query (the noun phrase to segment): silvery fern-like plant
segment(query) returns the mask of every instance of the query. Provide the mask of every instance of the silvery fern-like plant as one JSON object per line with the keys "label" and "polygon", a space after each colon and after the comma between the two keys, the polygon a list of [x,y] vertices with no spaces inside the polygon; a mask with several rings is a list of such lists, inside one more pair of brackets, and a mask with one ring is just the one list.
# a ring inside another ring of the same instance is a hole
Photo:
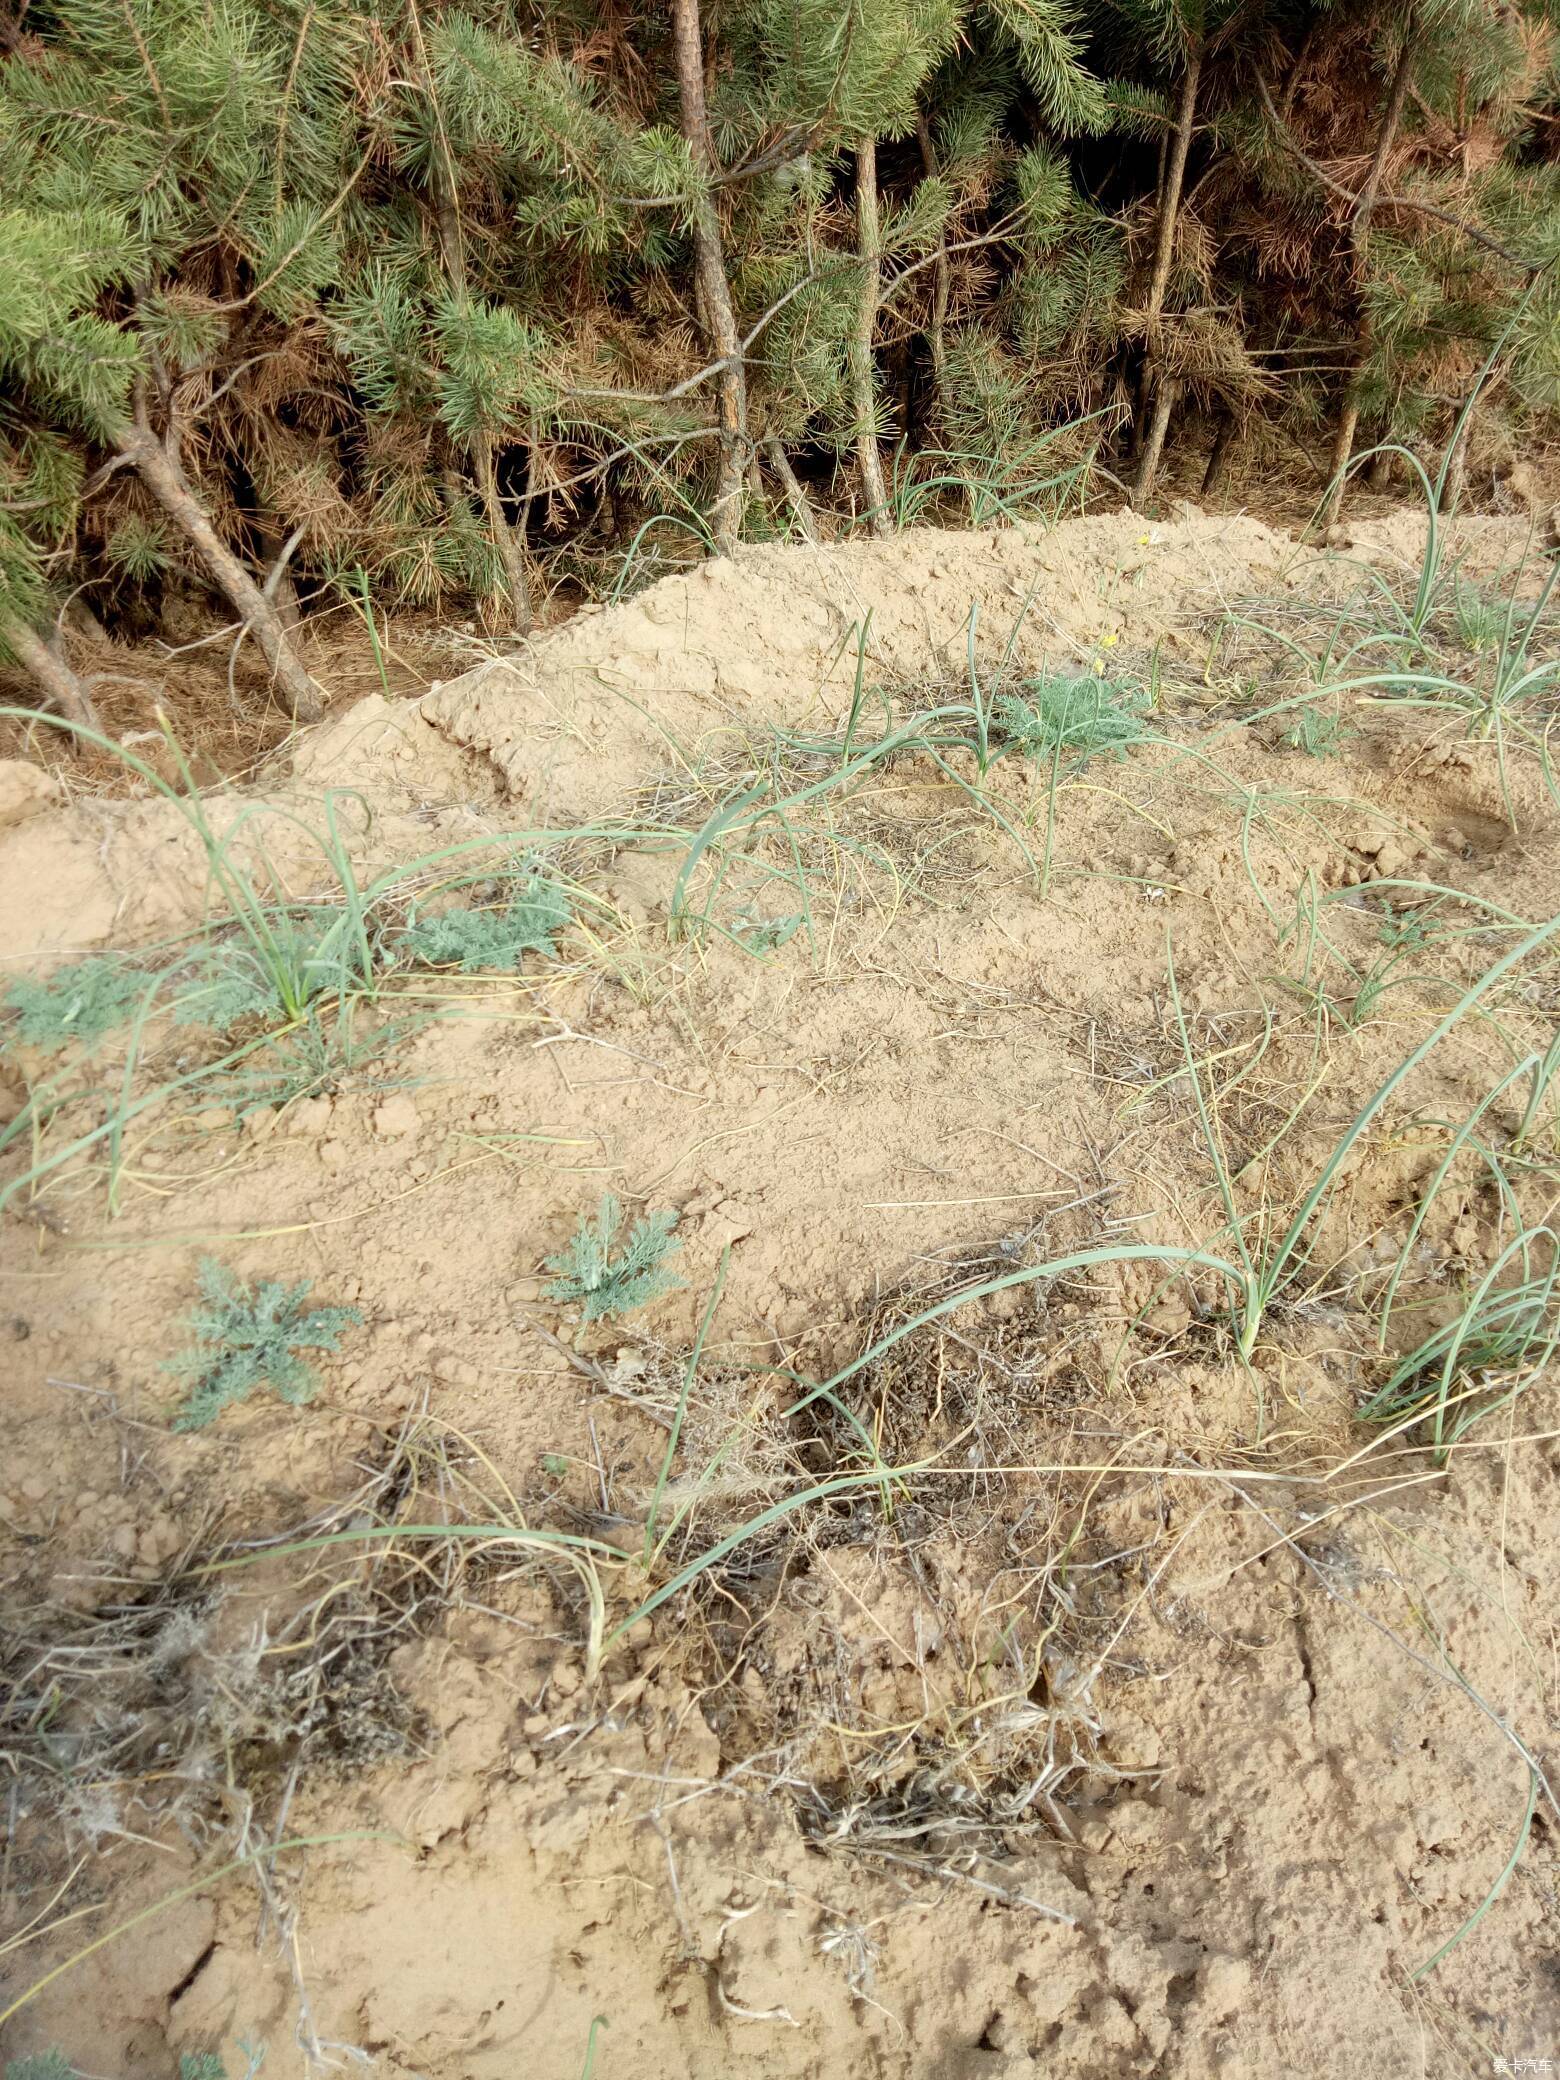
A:
{"label": "silvery fern-like plant", "polygon": [[545,1262],[558,1276],[544,1288],[546,1297],[579,1304],[586,1324],[636,1311],[678,1287],[681,1282],[666,1268],[665,1259],[680,1247],[671,1240],[678,1215],[664,1209],[633,1224],[621,1254],[614,1255],[614,1246],[623,1223],[623,1209],[614,1195],[606,1194],[594,1219],[584,1215],[565,1249]]}
{"label": "silvery fern-like plant", "polygon": [[129,1022],[150,978],[142,971],[114,957],[93,956],[55,971],[44,980],[21,976],[11,984],[4,997],[3,1008],[15,1014],[12,1038],[52,1053],[74,1042],[89,1045]]}
{"label": "silvery fern-like plant", "polygon": [[268,1384],[283,1402],[299,1406],[312,1399],[320,1383],[317,1369],[300,1352],[337,1350],[342,1334],[363,1319],[356,1308],[334,1306],[307,1310],[308,1280],[289,1286],[268,1279],[250,1286],[212,1257],[204,1257],[199,1266],[200,1301],[185,1321],[195,1343],[166,1362],[164,1369],[189,1382],[190,1392],[173,1425],[178,1431],[204,1428],[228,1407],[247,1399],[259,1386]]}
{"label": "silvery fern-like plant", "polygon": [[517,970],[526,950],[551,958],[556,937],[570,922],[570,908],[564,891],[541,875],[532,873],[518,889],[508,906],[501,910],[459,908],[411,924],[400,937],[399,950],[414,961],[429,966],[453,966],[463,973]]}

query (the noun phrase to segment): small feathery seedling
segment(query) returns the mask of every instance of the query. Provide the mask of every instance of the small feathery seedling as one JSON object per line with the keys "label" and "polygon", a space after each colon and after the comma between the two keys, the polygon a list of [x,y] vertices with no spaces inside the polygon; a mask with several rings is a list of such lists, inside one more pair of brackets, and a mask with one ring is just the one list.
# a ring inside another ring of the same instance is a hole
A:
{"label": "small feathery seedling", "polygon": [[80,2080],[77,2071],[57,2047],[10,2061],[5,2066],[5,2080]]}
{"label": "small feathery seedling", "polygon": [[1046,674],[1025,683],[1020,692],[998,697],[993,717],[997,729],[1023,756],[1049,761],[1065,755],[1074,770],[1098,756],[1124,757],[1127,749],[1150,735],[1145,719],[1147,696],[1120,682],[1096,676]]}
{"label": "small feathery seedling", "polygon": [[1337,755],[1348,741],[1359,734],[1358,730],[1346,723],[1337,711],[1307,702],[1299,708],[1293,721],[1285,732],[1284,740],[1288,747],[1318,759],[1326,759]]}
{"label": "small feathery seedling", "polygon": [[681,1246],[671,1240],[678,1216],[665,1208],[633,1224],[620,1255],[612,1253],[624,1219],[622,1206],[612,1194],[604,1195],[595,1218],[583,1216],[565,1249],[545,1262],[558,1276],[544,1288],[546,1297],[580,1305],[587,1324],[636,1311],[677,1288],[681,1282],[667,1269],[665,1260]]}
{"label": "small feathery seedling", "polygon": [[190,1394],[175,1420],[175,1428],[186,1431],[206,1427],[226,1408],[246,1400],[260,1385],[269,1384],[282,1401],[296,1406],[309,1402],[319,1387],[319,1372],[300,1353],[304,1351],[336,1352],[343,1333],[363,1319],[356,1308],[334,1306],[307,1310],[308,1280],[289,1287],[268,1279],[250,1287],[214,1258],[204,1257],[199,1266],[201,1301],[186,1319],[195,1345],[166,1362],[164,1369],[190,1382]]}
{"label": "small feathery seedling", "polygon": [[798,912],[786,913],[776,916],[755,915],[750,909],[739,914],[732,925],[732,934],[748,951],[761,955],[776,951],[788,944],[806,922],[805,914]]}
{"label": "small feathery seedling", "polygon": [[46,979],[21,976],[11,983],[3,1000],[4,1009],[16,1015],[11,1039],[47,1052],[56,1052],[75,1042],[89,1046],[128,1023],[152,980],[145,972],[115,957],[93,956],[55,971]]}
{"label": "small feathery seedling", "polygon": [[454,966],[462,973],[518,970],[524,952],[531,951],[551,959],[557,937],[571,922],[571,909],[563,890],[544,876],[534,872],[525,879],[503,911],[461,907],[411,923],[400,936],[397,950],[412,962],[435,967]]}
{"label": "small feathery seedling", "polygon": [[[57,2047],[10,2061],[5,2066],[5,2080],[82,2080],[81,2074]],[[178,2080],[226,2080],[225,2068],[218,2053],[181,2054],[178,2064]]]}

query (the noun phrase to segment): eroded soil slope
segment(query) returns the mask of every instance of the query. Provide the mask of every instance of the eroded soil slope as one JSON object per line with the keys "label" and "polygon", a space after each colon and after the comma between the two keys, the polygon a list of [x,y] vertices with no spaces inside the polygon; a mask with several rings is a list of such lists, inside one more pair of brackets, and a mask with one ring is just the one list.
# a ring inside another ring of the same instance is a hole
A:
{"label": "eroded soil slope", "polygon": [[[289,2072],[330,2058],[453,2080],[545,2073],[972,2076],[1470,2074],[1560,2050],[1555,1911],[1556,1456],[1544,1328],[1556,1133],[1544,1068],[1560,986],[1541,927],[1560,913],[1560,818],[1545,782],[1540,708],[1501,721],[1368,681],[1407,654],[1365,642],[1378,593],[1411,603],[1424,539],[1404,516],[1324,559],[1252,521],[1118,516],[1061,528],[751,552],[572,621],[523,655],[401,706],[367,699],[329,721],[257,790],[206,797],[207,838],[166,798],[65,802],[8,768],[0,849],[8,969],[32,976],[112,947],[171,980],[91,1048],[10,1039],[3,1264],[5,1737],[12,1833],[0,1875],[13,1997],[145,1907],[170,1902],[30,1997],[4,2028],[10,2056],[57,2045],[81,2072],[163,2080],[190,2051]],[[177,1353],[203,1256],[358,1312],[305,1406],[259,1391],[203,1430],[178,1431]],[[202,1027],[189,946],[240,867],[314,948],[363,947],[352,989]],[[584,1320],[548,1267],[604,1195],[676,1216],[675,1289],[621,1319]],[[1486,687],[1500,638],[1467,602],[1500,595],[1528,545],[1503,523],[1472,523],[1421,633],[1443,678]],[[1441,1326],[1521,1277],[1530,1296],[1448,1374],[1454,1415],[1491,1410],[1440,1457],[1396,1371]],[[501,972],[412,959],[417,919],[463,909],[505,917],[539,875],[567,914]],[[1041,729],[1060,678],[1094,684],[1131,730]],[[1220,1265],[1265,1264],[1298,1215],[1300,1237],[1255,1316]],[[1409,1418],[1361,1422],[1390,1387]]]}

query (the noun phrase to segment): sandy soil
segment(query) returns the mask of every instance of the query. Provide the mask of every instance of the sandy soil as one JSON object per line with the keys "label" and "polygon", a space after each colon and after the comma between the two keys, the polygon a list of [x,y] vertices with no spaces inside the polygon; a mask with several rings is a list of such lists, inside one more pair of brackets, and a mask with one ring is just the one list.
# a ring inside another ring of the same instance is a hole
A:
{"label": "sandy soil", "polygon": [[[1409,1328],[1374,1341],[1386,1270],[1412,1246],[1405,1301],[1430,1321],[1494,1259],[1510,1212],[1474,1163],[1413,1223],[1453,1122],[1555,1030],[1556,974],[1539,959],[1454,1030],[1356,1146],[1316,1225],[1307,1268],[1241,1361],[1211,1277],[1119,1259],[966,1302],[798,1412],[801,1392],[940,1299],[1067,1253],[1205,1245],[1224,1220],[1183,1051],[1202,1062],[1245,1211],[1283,1225],[1353,1115],[1525,922],[1560,916],[1560,824],[1537,762],[1421,708],[1349,702],[1329,756],[1292,745],[1293,654],[1244,620],[1317,645],[1366,568],[1409,583],[1423,543],[1411,514],[1371,522],[1327,559],[1252,520],[1115,516],[1059,529],[752,551],[576,618],[517,657],[405,702],[360,699],[207,814],[296,900],[317,890],[327,801],[359,878],[508,832],[552,856],[578,892],[575,927],[517,977],[404,976],[355,1025],[356,1048],[267,1102],[201,1079],[137,1110],[114,1145],[88,1138],[116,1099],[201,1066],[189,1033],[161,1026],[65,1070],[15,1042],[0,1063],[9,1115],[34,1102],[0,1236],[6,1444],[0,1467],[1,1752],[10,1767],[0,1964],[13,2000],[0,2053],[59,2047],[82,2073],[169,2080],[180,2054],[220,2049],[230,2077],[361,2063],[448,2080],[540,2073],[986,2076],[1476,2074],[1560,2052],[1555,1803],[1559,1458],[1546,1371],[1439,1465],[1416,1430],[1384,1439],[1356,1414]],[[188,818],[162,798],[62,798],[57,779],[0,767],[3,952],[16,973],[109,945],[150,950],[198,924],[212,900]],[[705,821],[774,769],[797,796],[827,774],[816,745],[867,687],[858,730],[992,683],[1094,668],[1156,689],[1152,740],[1063,776],[1008,758],[974,799],[969,761],[906,754],[683,866]],[[198,1434],[174,1432],[173,1354],[202,1253],[362,1312],[303,1409],[261,1393]],[[546,1292],[546,1263],[604,1192],[676,1215],[678,1289],[621,1322],[591,1326]],[[1553,1217],[1555,1134],[1547,1114],[1511,1189],[1529,1221]],[[1488,584],[1521,553],[1520,529],[1492,519],[1462,530],[1464,570]],[[1383,929],[1433,887],[1448,925],[1384,968]],[[646,1617],[635,1608],[724,1538],[731,1549]],[[595,1542],[574,1566],[527,1545],[520,1526]],[[506,1526],[502,1542],[433,1535],[459,1523]],[[863,1435],[900,1480],[861,1479]],[[591,1586],[610,1639],[592,1666]]]}

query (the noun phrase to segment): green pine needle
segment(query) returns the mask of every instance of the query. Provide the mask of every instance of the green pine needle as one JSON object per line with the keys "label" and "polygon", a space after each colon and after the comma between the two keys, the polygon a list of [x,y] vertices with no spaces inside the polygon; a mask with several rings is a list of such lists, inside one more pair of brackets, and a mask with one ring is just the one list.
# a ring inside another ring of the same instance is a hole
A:
{"label": "green pine needle", "polygon": [[623,1221],[623,1208],[610,1193],[603,1198],[594,1221],[584,1215],[565,1249],[545,1263],[560,1275],[544,1288],[546,1297],[580,1305],[586,1324],[636,1311],[680,1286],[663,1261],[681,1246],[670,1240],[678,1215],[665,1209],[637,1222],[630,1231],[622,1255],[614,1257],[612,1250]]}
{"label": "green pine needle", "polygon": [[282,1401],[298,1406],[310,1401],[320,1385],[317,1369],[297,1353],[307,1350],[335,1352],[345,1330],[362,1322],[360,1311],[349,1307],[305,1308],[310,1282],[287,1286],[267,1280],[250,1287],[214,1258],[204,1257],[199,1268],[201,1302],[186,1319],[195,1345],[166,1362],[164,1369],[190,1382],[190,1393],[173,1426],[180,1431],[204,1428],[228,1407],[245,1400],[262,1384],[269,1384]]}

